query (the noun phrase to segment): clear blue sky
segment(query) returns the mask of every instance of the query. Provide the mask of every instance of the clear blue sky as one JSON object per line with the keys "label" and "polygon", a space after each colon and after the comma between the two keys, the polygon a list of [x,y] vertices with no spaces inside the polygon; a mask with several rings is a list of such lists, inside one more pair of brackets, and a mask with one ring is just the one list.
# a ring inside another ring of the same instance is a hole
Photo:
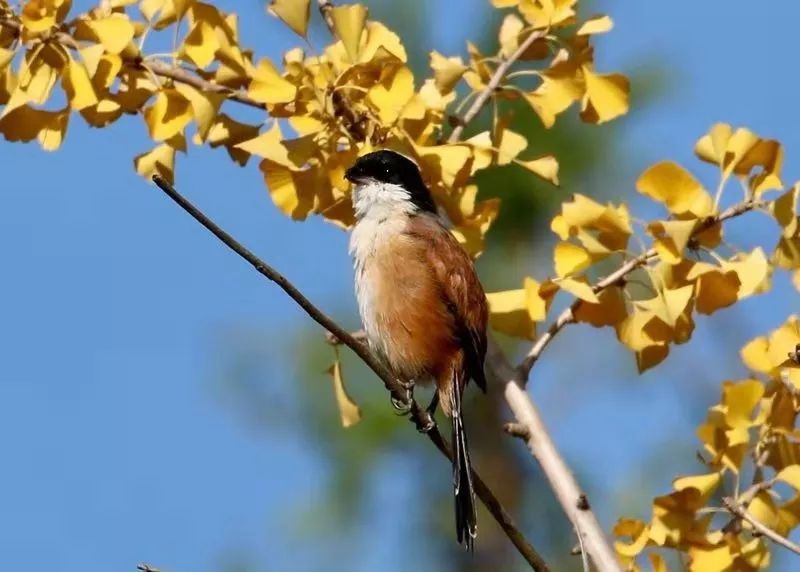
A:
{"label": "clear blue sky", "polygon": [[[3,470],[0,498],[0,553],[8,570],[131,571],[142,560],[176,571],[216,570],[232,553],[241,552],[270,568],[286,570],[292,539],[281,526],[281,514],[320,487],[319,460],[283,437],[254,430],[221,404],[212,379],[219,366],[219,332],[251,328],[280,336],[306,319],[285,298],[132,171],[131,158],[149,146],[141,121],[127,119],[107,130],[89,130],[74,117],[64,148],[56,154],[43,153],[36,145],[0,143],[0,165],[4,174],[0,202],[0,254],[3,264],[0,312],[0,442]],[[622,121],[623,146],[634,151],[632,163],[603,165],[623,189],[632,191],[635,176],[656,159],[673,158],[697,168],[691,152],[695,139],[717,120],[744,125],[786,144],[785,182],[800,176],[800,109],[797,105],[796,28],[800,6],[791,0],[762,3],[723,0],[654,2],[598,0],[593,8],[613,15],[617,28],[598,42],[599,69],[630,71],[643,62],[657,60],[668,74],[664,96]],[[530,386],[567,457],[610,487],[593,491],[605,523],[612,523],[617,483],[635,480],[646,460],[641,451],[699,423],[709,402],[689,406],[680,398],[693,382],[708,384],[707,399],[715,399],[720,378],[741,373],[735,358],[744,340],[777,326],[799,299],[782,276],[771,295],[708,319],[701,317],[696,335],[710,341],[677,350],[667,365],[637,380],[630,357],[615,345],[609,332],[578,331],[557,341]],[[350,326],[356,326],[345,234],[319,221],[299,225],[284,218],[270,203],[255,164],[239,170],[218,152],[194,148],[179,164],[179,186],[219,222],[287,275],[322,307],[335,308]],[[467,0],[473,11],[457,0],[429,3],[430,13],[459,21],[431,37],[430,49],[458,52],[486,0]],[[243,43],[273,57],[290,39],[256,1],[240,3]],[[276,380],[290,383],[287,357],[276,347],[271,356]],[[381,561],[385,544],[377,543],[365,553],[364,570]],[[664,492],[675,469],[668,467],[662,481],[643,484],[655,495]],[[567,359],[569,347],[586,347],[584,360]],[[691,467],[691,455],[675,459],[676,467]],[[620,374],[619,359],[631,364]]]}

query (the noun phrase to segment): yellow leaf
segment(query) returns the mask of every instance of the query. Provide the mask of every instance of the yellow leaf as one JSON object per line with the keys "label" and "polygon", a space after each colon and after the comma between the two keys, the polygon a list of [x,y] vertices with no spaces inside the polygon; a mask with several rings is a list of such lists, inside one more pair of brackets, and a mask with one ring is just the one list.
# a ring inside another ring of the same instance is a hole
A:
{"label": "yellow leaf", "polygon": [[599,15],[588,19],[577,30],[576,35],[587,35],[602,34],[610,31],[613,27],[613,21],[608,15]]}
{"label": "yellow leaf", "polygon": [[170,183],[174,183],[175,148],[165,143],[156,147],[150,151],[139,155],[134,160],[134,165],[137,173],[142,176],[149,179],[155,174],[160,175]]}
{"label": "yellow leaf", "polygon": [[719,546],[693,545],[689,547],[688,552],[690,559],[689,572],[709,572],[713,571],[724,572],[733,570],[734,559],[729,544],[723,544]]}
{"label": "yellow leaf", "polygon": [[558,173],[559,165],[556,159],[551,155],[547,155],[536,159],[527,161],[517,160],[515,162],[533,173],[557,186],[559,185]]}
{"label": "yellow leaf", "polygon": [[800,465],[794,464],[780,470],[776,476],[776,478],[792,486],[796,491],[800,491]]}
{"label": "yellow leaf", "polygon": [[575,194],[572,201],[562,203],[562,213],[554,218],[551,224],[551,228],[563,241],[576,235],[586,250],[598,259],[615,251],[625,250],[632,231],[629,214],[624,204],[617,208],[609,204],[604,206],[583,195]]}
{"label": "yellow leaf", "polygon": [[592,259],[584,248],[569,242],[561,242],[556,245],[554,252],[554,262],[556,274],[560,278],[580,271],[591,265]]}
{"label": "yellow leaf", "polygon": [[615,541],[614,546],[617,553],[624,557],[634,557],[641,553],[647,545],[649,538],[649,530],[645,523],[639,520],[629,519],[620,519],[616,524],[614,528],[614,534],[617,536],[625,536],[630,537],[631,541],[630,543]]}
{"label": "yellow leaf", "polygon": [[740,555],[746,562],[750,566],[756,569],[767,569],[770,564],[770,552],[763,538],[755,538],[741,547]]}
{"label": "yellow leaf", "polygon": [[623,294],[622,289],[616,286],[612,286],[605,289],[596,295],[600,302],[596,304],[585,302],[579,304],[574,312],[576,321],[584,323],[588,323],[595,327],[615,326],[623,322],[627,316],[627,311]]}
{"label": "yellow leaf", "polygon": [[144,117],[151,138],[156,141],[163,141],[182,133],[185,128],[192,119],[192,110],[190,102],[174,88],[168,88],[159,91],[154,103],[144,110]]}
{"label": "yellow leaf", "polygon": [[113,13],[107,17],[95,20],[84,20],[85,25],[91,30],[95,37],[105,48],[109,52],[113,54],[119,54],[125,49],[133,38],[135,33],[134,27],[126,15],[118,13]]}
{"label": "yellow leaf", "polygon": [[534,91],[522,94],[525,99],[541,119],[545,128],[552,127],[557,116],[583,97],[585,90],[585,83],[576,77],[577,70],[574,66],[563,65],[539,74],[542,81],[541,85]]}
{"label": "yellow leaf", "polygon": [[379,22],[366,22],[367,38],[366,42],[361,48],[359,54],[359,62],[371,62],[382,51],[387,53],[403,62],[407,62],[407,55],[399,37]]}
{"label": "yellow leaf", "polygon": [[757,372],[768,373],[773,369],[773,365],[769,357],[768,350],[768,340],[764,337],[758,337],[747,343],[742,349],[740,353],[742,360],[749,369]]}
{"label": "yellow leaf", "polygon": [[71,0],[28,0],[22,9],[20,16],[25,32],[35,34],[48,31],[57,24],[63,21],[70,9],[71,5]]}
{"label": "yellow leaf", "polygon": [[604,123],[628,112],[628,95],[630,90],[628,78],[620,74],[596,74],[584,65],[583,69],[586,91],[583,100],[581,116],[583,120],[592,123]]}
{"label": "yellow leaf", "polygon": [[758,247],[748,254],[739,253],[729,260],[722,262],[722,268],[727,271],[735,272],[740,283],[738,290],[738,299],[740,300],[753,295],[762,293],[770,288],[770,282],[771,268],[768,260],[762,248]]}
{"label": "yellow leaf", "polygon": [[674,289],[663,289],[658,292],[655,297],[647,300],[636,302],[637,307],[650,312],[659,319],[666,325],[673,329],[676,326],[678,321],[687,309],[692,300],[693,288],[692,284],[683,287]]}
{"label": "yellow leaf", "polygon": [[688,244],[697,223],[693,218],[689,220],[659,221],[650,223],[647,228],[648,232],[653,235],[655,240],[654,244],[657,251],[663,260],[669,264],[679,264],[683,258],[683,252]]}
{"label": "yellow leaf", "polygon": [[531,317],[528,311],[526,289],[519,289],[487,293],[490,313],[490,323],[493,329],[510,336],[528,339],[533,339],[535,335],[535,322]]}
{"label": "yellow leaf", "polygon": [[225,99],[224,94],[205,91],[201,91],[189,85],[180,83],[176,83],[175,88],[191,105],[193,115],[197,125],[197,132],[201,142],[205,140],[216,118],[222,103]]}
{"label": "yellow leaf", "polygon": [[240,165],[244,166],[250,157],[249,153],[237,147],[241,143],[257,136],[260,127],[236,121],[223,113],[220,112],[208,132],[206,139],[209,145],[213,148],[224,145],[231,158]]}
{"label": "yellow leaf", "polygon": [[716,266],[707,263],[697,262],[692,267],[685,278],[696,283],[696,308],[699,313],[710,314],[717,310],[731,305],[739,299],[739,289],[741,284],[737,273],[733,270],[726,271]]}
{"label": "yellow leaf", "polygon": [[306,38],[310,12],[310,0],[272,0],[267,9],[271,13],[283,21],[289,28],[302,37]]}
{"label": "yellow leaf", "polygon": [[359,47],[367,16],[367,8],[360,4],[345,5],[335,6],[331,11],[336,36],[341,40],[351,62],[357,62],[359,54]]}
{"label": "yellow leaf", "polygon": [[13,142],[19,141],[26,142],[37,139],[44,150],[51,151],[58,149],[63,141],[68,124],[69,114],[69,109],[57,111],[49,111],[36,109],[24,105],[15,108],[0,119],[0,131],[7,140]]}
{"label": "yellow leaf", "polygon": [[699,158],[707,162],[718,164],[721,168],[723,179],[733,173],[741,177],[747,176],[756,167],[761,168],[752,178],[749,183],[751,190],[757,195],[767,190],[782,188],[780,174],[783,158],[782,146],[776,141],[762,139],[747,129],[741,127],[735,131],[727,124],[719,123],[712,126],[710,131],[696,143],[695,152]]}
{"label": "yellow leaf", "polygon": [[63,86],[72,109],[79,110],[98,104],[98,100],[86,69],[84,65],[71,58],[62,76]]}
{"label": "yellow leaf", "polygon": [[276,121],[270,129],[254,138],[238,143],[236,147],[256,156],[266,159],[294,171],[299,171],[305,168],[310,158],[315,152],[317,148],[313,137],[307,136],[292,140],[284,140],[279,125]]}
{"label": "yellow leaf", "polygon": [[638,179],[636,186],[639,192],[665,204],[669,211],[677,215],[689,215],[695,217],[704,217],[713,213],[713,203],[711,198],[699,182],[689,173],[680,166],[672,162],[666,161],[649,167]]}
{"label": "yellow leaf", "polygon": [[268,104],[287,103],[294,100],[297,92],[297,87],[280,75],[270,60],[266,58],[262,58],[253,74],[252,80],[248,88],[248,95],[257,101]]}
{"label": "yellow leaf", "polygon": [[417,145],[411,142],[418,157],[423,173],[427,170],[432,174],[434,179],[439,179],[448,187],[453,187],[457,180],[466,181],[470,172],[466,168],[472,155],[470,147],[463,144],[450,144],[430,146]]}
{"label": "yellow leaf", "polygon": [[206,22],[201,20],[196,22],[185,39],[179,51],[179,55],[186,58],[199,68],[204,68],[214,61],[215,54],[220,46],[215,30]]}
{"label": "yellow leaf", "polygon": [[568,292],[579,299],[599,305],[600,301],[592,289],[585,277],[582,276],[577,278],[561,278],[554,281],[561,289]]}
{"label": "yellow leaf", "polygon": [[800,184],[795,184],[793,187],[784,193],[769,205],[770,211],[782,229],[782,237],[789,239],[794,238],[800,235],[800,219],[798,216],[798,194],[800,194]]}
{"label": "yellow leaf", "polygon": [[792,273],[792,284],[794,285],[795,289],[799,291],[800,293],[800,270],[796,270],[796,271]]}
{"label": "yellow leaf", "polygon": [[453,57],[447,58],[435,50],[430,53],[430,65],[434,73],[434,78],[435,84],[440,93],[445,94],[450,93],[464,74],[469,68],[465,65],[460,57]]}
{"label": "yellow leaf", "polygon": [[378,116],[381,122],[388,125],[393,123],[400,115],[406,105],[414,94],[414,79],[411,70],[405,65],[394,66],[394,71],[388,70],[382,74],[382,79],[371,88],[367,95],[367,100],[376,108]]}
{"label": "yellow leaf", "polygon": [[747,380],[737,383],[726,382],[723,387],[723,401],[727,409],[725,417],[727,425],[732,428],[748,428],[753,424],[752,419],[753,412],[755,408],[764,394],[764,385],[757,380]]}
{"label": "yellow leaf", "polygon": [[314,192],[318,185],[318,175],[315,169],[300,171],[294,171],[269,159],[263,159],[259,166],[262,172],[271,197],[276,206],[285,214],[296,220],[303,220],[311,213],[314,207]]}
{"label": "yellow leaf", "polygon": [[696,489],[700,494],[699,504],[705,505],[721,483],[723,478],[720,472],[715,473],[691,476],[683,477],[677,479],[673,482],[673,486],[676,491],[681,491],[690,488]]}
{"label": "yellow leaf", "polygon": [[336,400],[339,411],[341,422],[343,427],[347,428],[352,426],[359,422],[361,418],[361,413],[359,408],[351,399],[348,395],[344,386],[341,369],[341,365],[337,357],[333,365],[329,368],[327,372],[332,378]]}

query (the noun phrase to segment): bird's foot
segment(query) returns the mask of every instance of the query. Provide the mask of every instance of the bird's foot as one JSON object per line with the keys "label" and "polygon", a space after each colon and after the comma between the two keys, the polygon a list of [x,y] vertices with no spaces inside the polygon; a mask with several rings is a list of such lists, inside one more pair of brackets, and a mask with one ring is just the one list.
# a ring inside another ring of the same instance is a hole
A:
{"label": "bird's foot", "polygon": [[411,411],[413,400],[414,382],[412,381],[397,380],[405,392],[402,398],[394,395],[391,396],[391,403],[395,410],[401,415],[406,415]]}

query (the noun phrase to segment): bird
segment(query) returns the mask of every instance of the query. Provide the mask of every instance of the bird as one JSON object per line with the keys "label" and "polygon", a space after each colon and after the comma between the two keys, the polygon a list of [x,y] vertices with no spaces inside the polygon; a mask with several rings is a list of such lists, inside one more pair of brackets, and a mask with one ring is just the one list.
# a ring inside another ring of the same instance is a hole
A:
{"label": "bird", "polygon": [[467,383],[472,380],[486,393],[484,361],[486,355],[488,310],[487,299],[470,258],[447,227],[415,161],[404,154],[387,148],[361,155],[345,172],[345,178],[351,183],[355,222],[350,238],[349,251],[354,261],[356,298],[369,347],[396,377],[412,385],[435,384],[435,393],[428,410],[433,413],[439,403],[452,425],[456,539],[469,551],[473,551],[477,532],[477,516],[462,398]]}

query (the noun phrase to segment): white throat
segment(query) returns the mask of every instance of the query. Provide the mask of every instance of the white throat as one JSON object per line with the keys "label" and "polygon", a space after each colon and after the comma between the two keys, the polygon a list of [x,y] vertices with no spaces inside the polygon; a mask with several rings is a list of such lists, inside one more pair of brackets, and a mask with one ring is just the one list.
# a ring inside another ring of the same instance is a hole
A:
{"label": "white throat", "polygon": [[350,254],[354,256],[357,269],[365,263],[367,259],[381,242],[395,236],[404,229],[408,216],[417,210],[411,200],[409,192],[400,185],[376,182],[355,185],[353,192],[353,202],[356,218],[356,223],[350,239]]}

